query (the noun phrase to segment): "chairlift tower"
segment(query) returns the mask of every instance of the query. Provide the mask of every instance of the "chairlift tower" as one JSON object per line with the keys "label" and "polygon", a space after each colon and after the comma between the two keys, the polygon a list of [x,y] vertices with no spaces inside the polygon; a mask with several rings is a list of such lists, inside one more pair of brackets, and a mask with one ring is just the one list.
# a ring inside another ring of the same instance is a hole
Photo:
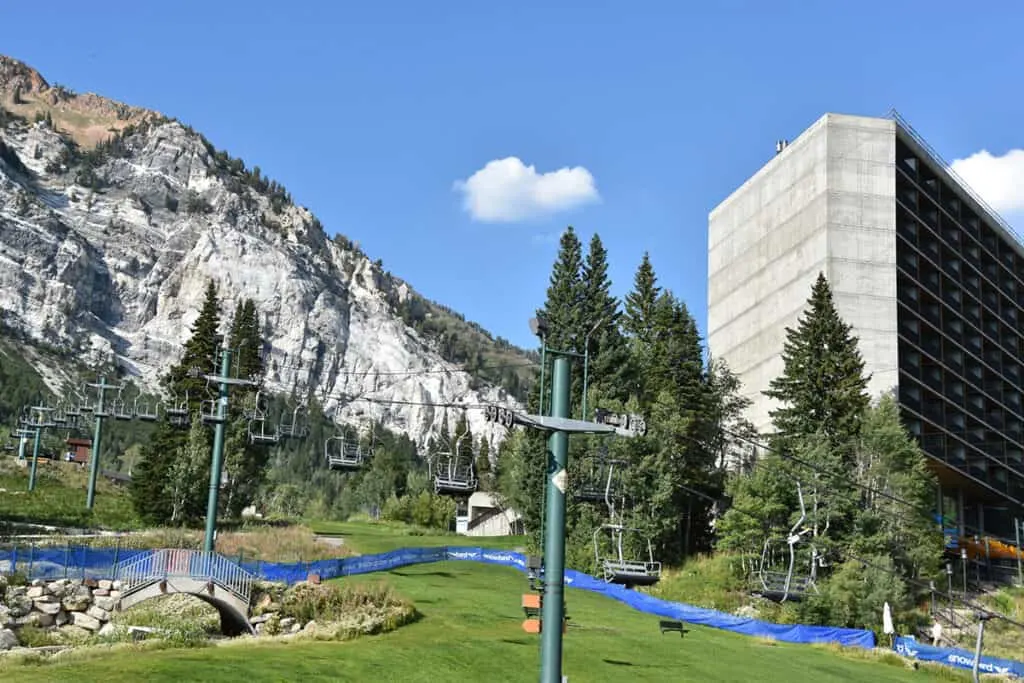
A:
{"label": "chairlift tower", "polygon": [[209,488],[204,547],[204,552],[213,552],[219,491],[222,471],[225,423],[229,420],[227,414],[229,386],[254,386],[256,382],[246,379],[234,378],[230,376],[231,360],[231,350],[225,346],[221,351],[221,366],[219,375],[203,375],[208,382],[217,382],[219,386],[219,395],[213,410],[201,416],[204,421],[215,425],[214,443]]}
{"label": "chairlift tower", "polygon": [[50,418],[54,408],[39,404],[39,405],[27,407],[24,412],[28,414],[20,420],[21,426],[34,434],[33,454],[28,485],[28,491],[33,491],[35,486],[42,430],[56,426]]}
{"label": "chairlift tower", "polygon": [[[93,414],[95,419],[94,424],[94,434],[91,449],[86,508],[91,510],[94,504],[96,479],[98,475],[100,455],[103,419],[111,414],[105,407],[104,400],[106,391],[117,390],[119,398],[124,388],[124,384],[112,385],[106,383],[105,378],[101,376],[99,382],[86,384],[85,387],[97,389],[97,400]],[[115,404],[115,409],[119,406],[116,399]]]}
{"label": "chairlift tower", "polygon": [[562,683],[562,634],[565,615],[564,591],[565,539],[565,493],[568,487],[568,438],[570,434],[642,436],[647,431],[643,419],[617,420],[604,411],[598,411],[596,422],[570,419],[570,357],[588,358],[587,354],[548,349],[545,342],[549,324],[542,318],[530,319],[531,331],[540,338],[542,349],[542,376],[547,352],[553,354],[552,391],[549,416],[517,414],[508,409],[493,405],[486,408],[485,418],[509,428],[516,424],[549,432],[547,466],[547,505],[544,531],[544,596],[542,618],[550,627],[541,629],[542,646],[541,657],[541,683]]}
{"label": "chairlift tower", "polygon": [[11,432],[11,437],[17,439],[18,443],[18,454],[17,458],[19,462],[25,460],[25,446],[28,439],[34,436],[34,430],[19,426],[16,426]]}

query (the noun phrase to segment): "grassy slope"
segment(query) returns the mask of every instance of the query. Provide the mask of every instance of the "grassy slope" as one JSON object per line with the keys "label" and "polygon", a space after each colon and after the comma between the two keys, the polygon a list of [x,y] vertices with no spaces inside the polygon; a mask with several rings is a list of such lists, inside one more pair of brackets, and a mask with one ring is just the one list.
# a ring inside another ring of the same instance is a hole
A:
{"label": "grassy slope", "polygon": [[0,522],[27,522],[65,526],[100,527],[121,530],[136,528],[138,525],[127,490],[117,487],[101,477],[97,481],[96,495],[92,512],[85,508],[88,474],[86,468],[57,461],[39,460],[36,487],[32,493],[27,491],[29,468],[16,465],[13,458],[5,458],[0,464]]}
{"label": "grassy slope", "polygon": [[[385,581],[414,602],[424,618],[393,633],[346,643],[234,644],[214,649],[109,653],[37,668],[13,668],[0,673],[6,681],[174,681],[185,680],[261,682],[291,680],[314,681],[535,681],[540,657],[537,638],[521,631],[520,595],[527,589],[522,574],[511,569],[466,562],[447,562],[409,567],[348,580],[355,582]],[[567,600],[572,625],[565,639],[565,672],[571,681],[644,681],[689,680],[790,682],[869,681],[875,682],[936,680],[936,673],[838,657],[823,648],[772,643],[707,628],[693,627],[684,639],[657,633],[657,617],[639,613],[607,598],[569,588]],[[365,554],[414,545],[474,544],[482,540],[442,536],[415,536],[385,525],[317,524],[318,531],[347,534],[346,542]],[[486,539],[499,548],[515,546],[518,539]],[[942,678],[964,679],[962,675],[943,671]]]}

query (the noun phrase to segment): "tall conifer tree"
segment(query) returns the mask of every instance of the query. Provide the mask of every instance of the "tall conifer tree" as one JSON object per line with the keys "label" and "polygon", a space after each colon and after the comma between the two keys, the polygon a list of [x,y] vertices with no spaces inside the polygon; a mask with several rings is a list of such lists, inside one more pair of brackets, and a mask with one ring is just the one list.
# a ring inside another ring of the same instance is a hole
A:
{"label": "tall conifer tree", "polygon": [[770,413],[779,436],[804,435],[819,432],[832,441],[849,443],[858,435],[864,411],[870,403],[867,389],[868,378],[864,373],[864,363],[851,327],[841,319],[835,305],[830,287],[823,273],[819,273],[811,292],[807,307],[794,328],[787,328],[782,356],[784,364],[783,374],[771,381],[769,389],[764,394],[780,402],[781,406]]}
{"label": "tall conifer tree", "polygon": [[[207,381],[201,376],[219,371],[220,325],[220,305],[215,284],[211,279],[208,283],[200,313],[191,329],[191,335],[185,346],[181,360],[171,368],[163,379],[164,386],[173,401],[182,402],[188,396],[190,420],[199,420],[199,405],[207,395]],[[135,509],[145,520],[155,523],[170,521],[175,505],[171,480],[174,470],[173,465],[188,441],[188,430],[173,426],[164,421],[157,427],[149,441],[142,449],[140,462],[133,474],[131,492]],[[207,433],[207,437],[212,446],[212,434]]]}
{"label": "tall conifer tree", "polygon": [[648,252],[645,252],[634,278],[633,290],[628,294],[625,300],[625,316],[624,325],[627,333],[633,338],[645,340],[648,332],[653,322],[655,308],[661,292]]}

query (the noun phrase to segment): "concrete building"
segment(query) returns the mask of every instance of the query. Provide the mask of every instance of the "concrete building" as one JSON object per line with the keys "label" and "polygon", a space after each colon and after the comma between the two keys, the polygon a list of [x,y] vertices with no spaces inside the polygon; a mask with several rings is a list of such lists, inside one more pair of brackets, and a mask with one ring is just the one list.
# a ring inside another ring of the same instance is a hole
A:
{"label": "concrete building", "polygon": [[776,156],[709,214],[708,342],[711,355],[725,359],[743,382],[745,394],[753,401],[750,417],[761,432],[769,432],[773,401],[761,394],[783,369],[781,354],[787,326],[793,326],[805,306],[814,279],[823,271],[831,284],[839,312],[859,338],[873,396],[896,390],[907,427],[918,436],[940,479],[943,494],[936,497],[943,513],[956,519],[962,534],[983,531],[1012,538],[1014,517],[1024,517],[1024,411],[1021,398],[1024,385],[1024,247],[1020,237],[967,188],[899,115],[881,118],[826,114],[791,143],[778,143]]}
{"label": "concrete building", "polygon": [[493,493],[482,491],[476,491],[468,498],[466,514],[457,519],[457,533],[472,536],[496,536],[519,535],[525,533],[521,515],[514,510],[502,506],[497,498]]}

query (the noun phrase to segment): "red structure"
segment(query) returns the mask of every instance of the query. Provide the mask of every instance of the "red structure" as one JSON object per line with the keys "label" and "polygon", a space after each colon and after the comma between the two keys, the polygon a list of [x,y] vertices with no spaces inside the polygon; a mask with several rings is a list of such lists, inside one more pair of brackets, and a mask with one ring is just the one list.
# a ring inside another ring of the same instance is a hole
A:
{"label": "red structure", "polygon": [[63,462],[68,460],[68,454],[72,455],[71,462],[82,463],[88,463],[91,452],[91,447],[92,443],[91,439],[75,438],[68,438],[66,440],[67,450],[60,458]]}

